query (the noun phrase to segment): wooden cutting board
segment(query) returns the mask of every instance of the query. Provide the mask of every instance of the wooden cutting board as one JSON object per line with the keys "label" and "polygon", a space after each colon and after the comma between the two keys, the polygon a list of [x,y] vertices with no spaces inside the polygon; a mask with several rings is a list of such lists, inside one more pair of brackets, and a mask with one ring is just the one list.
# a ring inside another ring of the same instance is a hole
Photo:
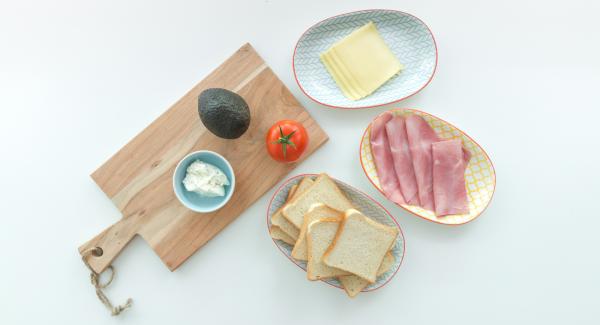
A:
{"label": "wooden cutting board", "polygon": [[[301,122],[309,133],[309,145],[303,159],[310,155],[329,138],[250,45],[246,44],[160,116],[91,175],[93,179],[122,213],[122,219],[78,248],[80,253],[87,248],[100,247],[103,251],[102,256],[90,256],[89,263],[96,272],[101,272],[110,265],[113,260],[136,234],[144,238],[170,270],[175,270],[198,249],[217,234],[294,168],[298,163],[290,164],[278,163],[271,159],[265,150],[265,134],[272,124],[281,119],[293,119]],[[220,153],[232,164],[236,177],[236,189],[229,203],[216,212],[201,214],[188,210],[176,199],[172,186],[172,175],[177,164],[186,154],[199,150],[210,150]],[[198,96],[203,90],[214,87],[229,89],[241,95],[249,105],[251,113],[251,123],[247,132],[240,138],[233,140],[222,139],[215,136],[204,127],[199,118],[197,108]]]}

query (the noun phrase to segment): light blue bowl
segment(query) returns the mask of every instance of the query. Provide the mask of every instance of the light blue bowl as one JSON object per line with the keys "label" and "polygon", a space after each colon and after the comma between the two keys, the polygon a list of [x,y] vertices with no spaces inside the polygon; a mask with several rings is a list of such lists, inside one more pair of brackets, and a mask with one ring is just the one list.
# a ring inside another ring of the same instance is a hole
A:
{"label": "light blue bowl", "polygon": [[[235,177],[233,169],[229,162],[222,156],[215,152],[203,150],[190,153],[181,160],[177,166],[173,175],[173,186],[175,194],[179,201],[185,206],[191,210],[202,213],[206,213],[218,210],[222,207],[230,200],[235,188]],[[221,197],[205,197],[194,192],[186,191],[183,181],[186,175],[187,168],[196,160],[200,160],[213,165],[222,170],[231,184],[225,187],[225,195]]]}
{"label": "light blue bowl", "polygon": [[[293,69],[297,83],[303,92],[311,99],[323,105],[330,107],[352,109],[373,107],[397,102],[415,94],[429,84],[433,77],[437,64],[437,47],[432,33],[425,23],[418,18],[410,14],[394,10],[382,10],[378,9],[353,12],[332,17],[324,20],[310,27],[300,38],[296,46],[293,57]],[[405,67],[398,75],[390,79],[372,94],[362,99],[354,101],[345,97],[320,60],[319,55],[324,52],[334,44],[368,22],[374,22],[381,36],[394,54]]]}

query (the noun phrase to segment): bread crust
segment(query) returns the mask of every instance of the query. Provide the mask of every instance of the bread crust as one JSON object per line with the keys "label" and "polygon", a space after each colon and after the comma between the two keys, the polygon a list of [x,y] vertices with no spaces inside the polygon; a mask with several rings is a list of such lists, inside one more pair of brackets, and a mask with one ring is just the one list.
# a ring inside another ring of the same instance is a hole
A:
{"label": "bread crust", "polygon": [[287,199],[286,197],[286,202],[290,200],[294,195],[299,185],[295,184],[294,183],[288,192]]}

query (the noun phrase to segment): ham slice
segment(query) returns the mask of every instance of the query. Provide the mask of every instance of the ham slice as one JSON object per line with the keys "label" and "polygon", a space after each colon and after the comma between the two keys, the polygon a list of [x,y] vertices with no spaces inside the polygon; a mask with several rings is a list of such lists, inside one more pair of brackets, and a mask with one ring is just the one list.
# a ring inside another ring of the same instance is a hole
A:
{"label": "ham slice", "polygon": [[400,187],[394,168],[394,164],[390,147],[385,127],[386,123],[393,118],[393,114],[390,112],[385,112],[376,119],[374,121],[371,128],[370,140],[371,144],[371,149],[380,183],[384,193],[388,199],[398,204],[405,204],[405,201],[402,195]]}
{"label": "ham slice", "polygon": [[[438,142],[442,141],[435,132],[423,118],[417,115],[412,115],[407,117],[405,121],[408,139],[409,147],[412,158],[417,184],[420,203],[423,208],[434,211],[435,209],[435,204],[433,192],[433,169],[432,144]],[[470,152],[463,148],[461,143],[461,155],[463,162],[463,179],[465,170],[471,157]]]}
{"label": "ham slice", "polygon": [[407,204],[419,206],[418,188],[414,170],[413,163],[409,148],[407,132],[404,118],[401,116],[395,116],[385,124],[386,133],[389,141],[393,162],[394,170],[400,185],[401,192]]}
{"label": "ham slice", "polygon": [[432,152],[431,147],[432,143],[439,141],[439,138],[435,132],[423,118],[417,115],[411,115],[406,118],[406,128],[410,152],[412,160],[418,191],[418,196],[422,207],[434,211],[433,184]]}
{"label": "ham slice", "polygon": [[457,139],[438,142],[432,144],[433,173],[433,193],[435,204],[435,215],[442,216],[456,214],[464,214],[469,212],[464,173],[466,165],[465,154],[460,140]]}

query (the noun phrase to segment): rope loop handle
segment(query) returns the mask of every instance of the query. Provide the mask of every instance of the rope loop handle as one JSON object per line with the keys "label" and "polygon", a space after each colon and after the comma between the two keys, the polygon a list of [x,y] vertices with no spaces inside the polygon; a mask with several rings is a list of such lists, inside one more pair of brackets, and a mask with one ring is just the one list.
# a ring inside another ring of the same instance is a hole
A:
{"label": "rope loop handle", "polygon": [[102,290],[112,283],[115,275],[114,269],[112,265],[107,268],[107,270],[110,270],[110,277],[105,283],[101,283],[100,278],[101,273],[96,273],[91,266],[88,261],[89,256],[100,256],[104,253],[100,247],[93,247],[89,248],[82,252],[82,259],[87,268],[90,270],[90,280],[92,284],[95,288],[96,294],[101,302],[111,311],[111,316],[116,316],[126,309],[131,307],[133,303],[133,299],[128,298],[125,304],[119,305],[114,307],[108,298]]}

